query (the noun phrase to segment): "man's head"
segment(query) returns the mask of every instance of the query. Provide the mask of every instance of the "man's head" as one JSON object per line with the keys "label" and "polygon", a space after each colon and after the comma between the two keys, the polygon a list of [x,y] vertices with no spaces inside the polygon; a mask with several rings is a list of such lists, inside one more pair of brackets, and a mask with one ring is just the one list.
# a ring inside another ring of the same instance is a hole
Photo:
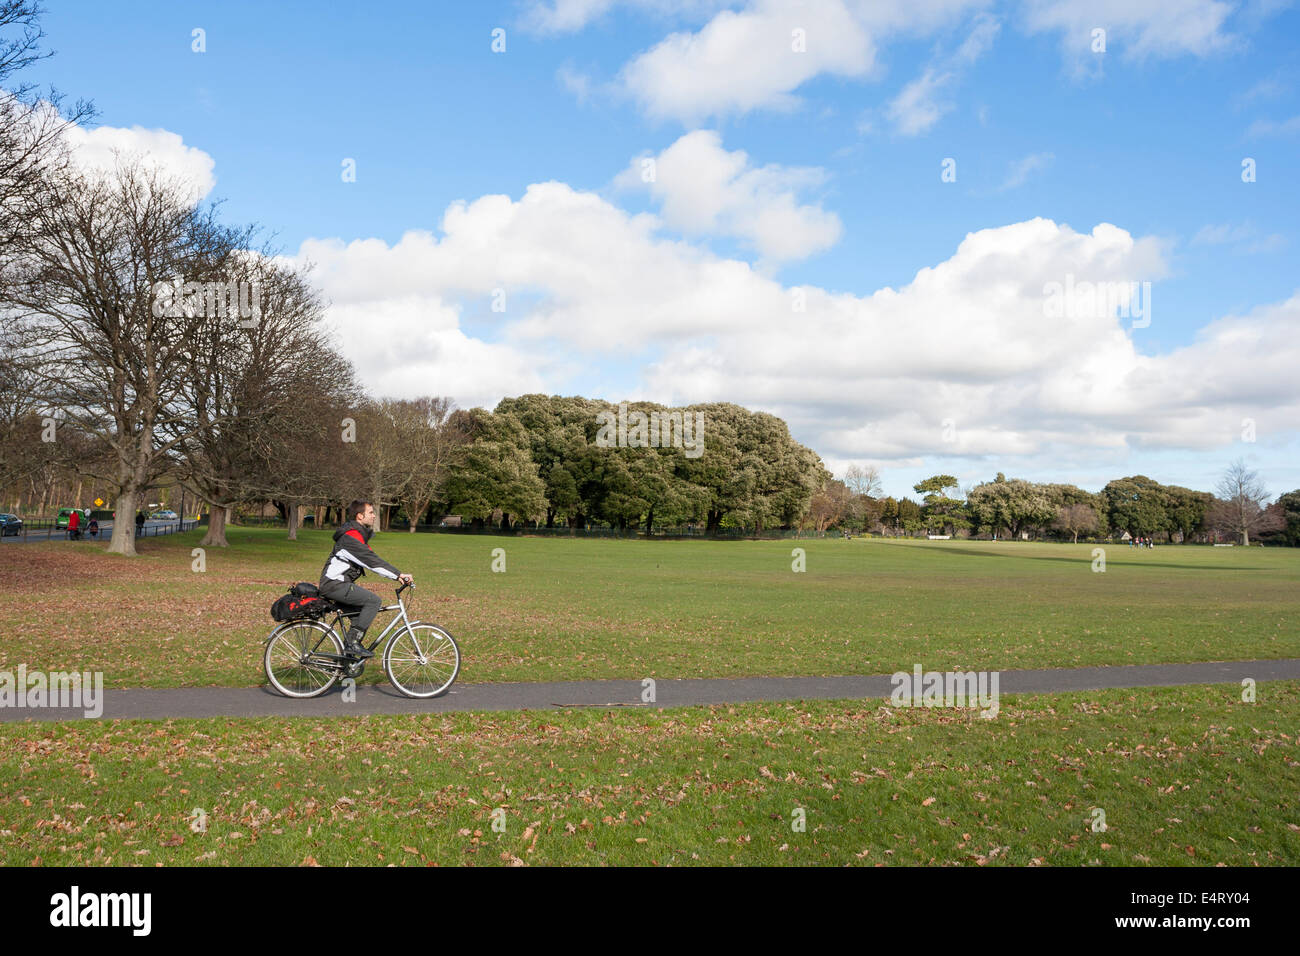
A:
{"label": "man's head", "polygon": [[373,527],[376,516],[372,504],[362,500],[354,500],[348,505],[346,519],[367,527]]}

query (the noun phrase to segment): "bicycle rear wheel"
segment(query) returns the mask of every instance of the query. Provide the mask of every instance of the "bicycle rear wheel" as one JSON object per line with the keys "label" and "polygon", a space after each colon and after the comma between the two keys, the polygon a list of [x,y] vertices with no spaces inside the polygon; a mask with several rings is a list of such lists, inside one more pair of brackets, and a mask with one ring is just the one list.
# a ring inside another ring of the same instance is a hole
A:
{"label": "bicycle rear wheel", "polygon": [[384,668],[391,683],[404,695],[415,698],[433,698],[445,693],[458,675],[460,663],[460,653],[454,638],[444,630],[432,624],[414,623],[399,631],[388,643],[383,656]]}
{"label": "bicycle rear wheel", "polygon": [[296,698],[311,698],[325,693],[340,677],[340,662],[320,655],[326,654],[343,655],[342,641],[333,629],[317,621],[301,620],[286,623],[271,634],[264,655],[264,668],[268,679],[275,689],[286,696]]}

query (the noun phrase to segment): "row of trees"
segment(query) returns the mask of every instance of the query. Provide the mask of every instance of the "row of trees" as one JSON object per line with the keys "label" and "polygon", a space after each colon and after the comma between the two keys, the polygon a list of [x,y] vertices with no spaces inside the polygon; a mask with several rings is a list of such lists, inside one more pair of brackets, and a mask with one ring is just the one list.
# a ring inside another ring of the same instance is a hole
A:
{"label": "row of trees", "polygon": [[1141,475],[1113,480],[1096,494],[1070,484],[1038,483],[998,474],[994,480],[961,490],[954,475],[935,475],[913,486],[921,500],[878,497],[862,487],[861,470],[848,472],[843,481],[831,481],[814,499],[811,507],[819,528],[840,527],[891,534],[985,534],[1014,537],[1051,535],[1077,541],[1080,535],[1145,538],[1174,541],[1236,539],[1247,545],[1255,536],[1295,545],[1300,543],[1300,489],[1272,501],[1258,475],[1239,460],[1227,468],[1213,493],[1160,483]]}

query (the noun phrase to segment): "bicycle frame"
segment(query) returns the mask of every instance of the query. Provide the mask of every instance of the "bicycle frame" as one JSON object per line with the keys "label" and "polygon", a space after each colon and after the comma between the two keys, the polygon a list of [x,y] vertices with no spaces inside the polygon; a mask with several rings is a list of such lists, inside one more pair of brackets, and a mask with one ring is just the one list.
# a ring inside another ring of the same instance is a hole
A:
{"label": "bicycle frame", "polygon": [[[394,610],[399,610],[400,614],[392,619],[379,636],[367,648],[372,651],[384,642],[387,637],[399,626],[409,626],[410,622],[403,602],[399,596],[397,604],[382,606],[377,613],[383,613]],[[332,623],[340,626],[341,631],[346,635],[346,629],[342,625],[342,620],[348,616],[338,611],[336,612]]]}
{"label": "bicycle frame", "polygon": [[[377,613],[383,613],[395,610],[399,610],[400,614],[392,619],[377,638],[366,648],[372,651],[383,643],[400,626],[409,628],[411,622],[408,616],[401,594],[407,587],[415,587],[411,584],[406,584],[397,589],[397,604],[381,606]],[[346,635],[346,628],[342,624],[343,619],[350,617],[342,612],[335,612],[332,625],[336,626],[340,632]]]}

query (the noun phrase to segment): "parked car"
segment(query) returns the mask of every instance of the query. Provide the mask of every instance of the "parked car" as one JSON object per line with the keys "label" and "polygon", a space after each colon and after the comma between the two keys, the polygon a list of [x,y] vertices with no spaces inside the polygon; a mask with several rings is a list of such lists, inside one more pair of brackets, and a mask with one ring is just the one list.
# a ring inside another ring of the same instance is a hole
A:
{"label": "parked car", "polygon": [[68,525],[68,518],[74,510],[80,511],[80,509],[65,508],[61,508],[57,514],[56,525],[56,529],[67,529]]}
{"label": "parked car", "polygon": [[151,520],[164,520],[173,521],[178,519],[176,512],[169,510],[163,510],[155,512],[149,516]]}
{"label": "parked car", "polygon": [[24,523],[18,516],[8,513],[0,513],[0,536],[15,536],[20,534]]}

